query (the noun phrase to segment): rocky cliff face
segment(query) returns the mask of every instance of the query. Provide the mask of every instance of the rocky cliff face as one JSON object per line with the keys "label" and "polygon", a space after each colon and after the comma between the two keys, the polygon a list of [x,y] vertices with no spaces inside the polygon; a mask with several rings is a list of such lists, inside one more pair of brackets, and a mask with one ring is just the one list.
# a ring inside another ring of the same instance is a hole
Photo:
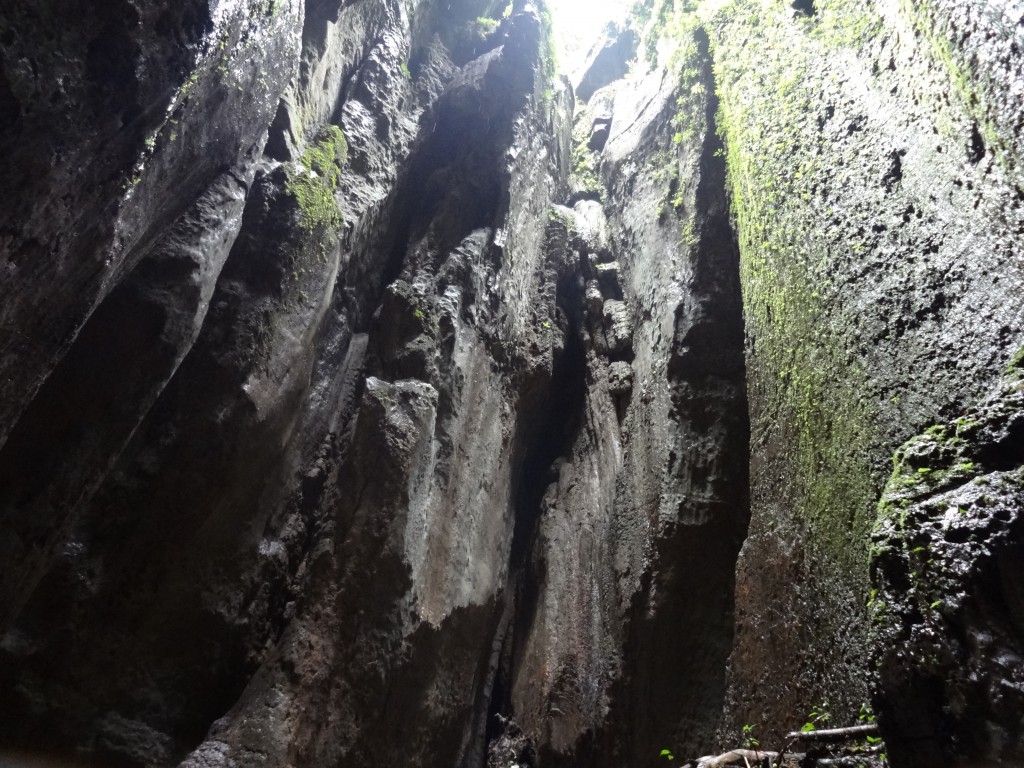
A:
{"label": "rocky cliff face", "polygon": [[[877,704],[889,712],[909,708],[884,676],[880,684],[871,679],[880,648],[871,642],[864,606],[873,596],[866,543],[880,516],[876,505],[896,448],[911,435],[962,414],[992,391],[1021,342],[1021,186],[1019,166],[1007,144],[1020,145],[1013,123],[1023,104],[1009,95],[1020,81],[1021,14],[1005,4],[992,4],[985,11],[956,4],[816,3],[767,25],[739,8],[716,19],[720,81],[741,246],[752,430],[751,461],[752,524],[737,570],[737,637],[730,668],[730,727],[761,721],[770,729],[785,728],[784,711],[807,713],[824,699],[843,722],[852,722],[872,686]],[[992,737],[973,757],[1020,757],[1016,738]],[[883,718],[883,730],[906,739],[909,733]],[[1019,735],[1021,708],[1010,705],[1017,723],[1012,730]],[[944,754],[952,765],[957,750]]]}
{"label": "rocky cliff face", "polygon": [[574,88],[556,74],[546,9],[521,0],[284,0],[188,2],[173,10],[145,9],[127,0],[95,0],[83,7],[17,2],[0,12],[0,132],[9,148],[11,202],[0,211],[0,559],[0,746],[101,765],[215,767],[270,765],[649,765],[736,745],[748,724],[768,748],[825,701],[836,724],[850,723],[873,700],[894,765],[1024,760],[1020,380],[1013,354],[1024,344],[1024,217],[1020,176],[1024,17],[1008,3],[753,2],[648,4],[632,27],[610,30]]}

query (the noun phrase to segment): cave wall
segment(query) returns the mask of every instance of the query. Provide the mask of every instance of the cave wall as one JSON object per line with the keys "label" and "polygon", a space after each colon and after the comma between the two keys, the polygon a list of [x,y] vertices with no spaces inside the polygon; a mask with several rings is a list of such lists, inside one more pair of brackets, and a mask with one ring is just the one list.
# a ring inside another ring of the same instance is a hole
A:
{"label": "cave wall", "polygon": [[[724,730],[735,735],[748,722],[775,736],[802,725],[809,712],[825,703],[835,722],[852,723],[871,698],[892,712],[907,707],[892,679],[871,682],[879,651],[866,607],[880,585],[870,576],[871,536],[894,451],[911,435],[965,413],[996,388],[1005,366],[1022,344],[1022,192],[1018,166],[1022,20],[1009,3],[834,3],[817,0],[808,13],[787,5],[734,4],[706,20],[714,45],[735,215],[740,236],[751,426],[751,526],[737,567],[737,619]],[[1020,757],[1013,738],[993,737],[973,755]],[[946,760],[972,754],[950,747]],[[892,739],[908,735],[894,725]]]}
{"label": "cave wall", "polygon": [[[569,201],[577,199],[575,252],[583,261],[581,326],[586,383],[570,440],[556,460],[541,503],[541,515],[525,578],[532,595],[526,638],[519,637],[513,664],[512,712],[520,726],[538,736],[542,757],[556,764],[652,764],[667,744],[682,754],[695,754],[711,745],[725,690],[726,663],[731,643],[734,562],[749,519],[746,490],[747,429],[738,246],[729,218],[724,154],[715,127],[715,86],[705,38],[690,81],[679,82],[662,69],[605,85],[578,114]],[[674,139],[673,119],[683,98],[689,130],[684,140]],[[604,144],[590,139],[604,132]]]}
{"label": "cave wall", "polygon": [[1019,356],[1024,341],[1021,180],[1021,24],[1010,3],[802,2],[658,3],[648,29],[611,28],[585,74],[585,104],[555,72],[547,9],[521,0],[329,0],[191,3],[169,11],[99,0],[72,11],[60,3],[13,2],[0,13],[0,123],[17,195],[0,212],[0,562],[0,746],[55,754],[87,764],[136,766],[361,765],[653,765],[738,744],[745,724],[769,747],[824,703],[836,723],[850,723],[872,701],[896,765],[1020,758],[1022,726],[1015,662],[1021,656]]}
{"label": "cave wall", "polygon": [[[89,307],[62,307],[64,346],[20,355],[15,332],[10,363],[37,391],[11,384],[29,403],[4,398],[12,417],[3,451],[3,742],[118,765],[235,764],[269,759],[376,762],[383,744],[399,756],[418,750],[424,761],[479,763],[487,705],[489,650],[498,623],[514,518],[509,498],[533,429],[524,425],[542,406],[560,335],[540,325],[552,308],[540,244],[548,203],[566,168],[557,126],[571,110],[571,95],[552,81],[545,30],[535,8],[520,3],[503,22],[484,29],[475,20],[493,10],[486,4],[375,2],[213,6],[193,71],[182,67],[180,90],[168,87],[158,112],[164,132],[142,146],[147,159],[117,191],[135,217],[123,258],[97,240],[79,261],[124,259],[118,277],[67,287],[40,259],[14,295],[32,312],[50,286],[96,297]],[[48,50],[50,17],[25,8],[5,18],[5,36]],[[19,116],[5,131],[58,141],[27,121],[42,101],[9,76]],[[127,15],[131,52],[169,34],[165,21]],[[119,227],[116,209],[84,216],[97,231]],[[113,130],[103,140],[127,155],[135,134]],[[80,45],[102,48],[88,8]],[[80,186],[108,206],[118,196],[82,178]],[[239,129],[252,130],[239,157],[224,155]],[[5,72],[31,64],[5,44]],[[63,193],[57,182],[40,188],[36,208]],[[179,101],[194,108],[199,129],[173,111]],[[26,255],[19,239],[4,249],[11,265]],[[124,70],[140,78],[145,59],[131,54]],[[39,163],[48,157],[25,141],[13,142]],[[246,112],[239,120],[213,111],[226,103]],[[45,232],[56,244],[64,239],[59,218]],[[32,324],[6,315],[4,332]],[[236,66],[260,81],[260,87],[235,77]],[[32,238],[30,218],[11,237]],[[418,718],[418,737],[407,733],[411,710]],[[207,170],[206,187],[185,183]],[[108,88],[109,73],[86,74]],[[397,686],[409,695],[398,702],[388,692]]]}
{"label": "cave wall", "polygon": [[[595,751],[643,764],[665,747],[689,755],[746,741],[743,726],[753,726],[763,746],[778,746],[815,711],[830,713],[832,723],[853,724],[874,704],[895,760],[910,765],[1019,757],[1020,711],[1008,667],[1020,652],[1015,617],[1017,569],[1005,565],[1016,545],[1015,516],[975,526],[971,541],[982,549],[949,554],[931,578],[913,562],[935,514],[892,527],[892,501],[880,504],[898,447],[912,435],[993,401],[1014,403],[1014,384],[1002,384],[1006,364],[1022,346],[1021,189],[1018,167],[1022,22],[1010,8],[906,3],[735,3],[719,5],[654,3],[642,46],[660,64],[646,77],[635,72],[591,97],[577,127],[577,148],[607,143],[602,153],[577,152],[571,184],[574,195],[609,195],[606,209],[623,265],[625,295],[637,302],[634,375],[648,387],[676,387],[682,367],[653,352],[644,337],[671,333],[664,308],[684,296],[677,318],[695,304],[730,317],[728,291],[711,291],[685,276],[702,262],[685,260],[688,248],[700,242],[701,208],[723,197],[738,246],[738,262],[745,354],[744,393],[708,421],[667,408],[653,418],[705,457],[716,455],[708,422],[725,428],[717,449],[729,445],[727,414],[746,401],[750,420],[748,467],[727,464],[726,483],[749,483],[749,530],[736,564],[734,599],[722,598],[734,576],[716,583],[704,560],[635,547],[636,525],[618,527],[615,549],[648,566],[633,609],[658,602],[658,580],[691,566],[699,576],[677,582],[681,604],[648,612],[654,643],[641,652],[634,617],[623,621],[625,660],[615,677],[636,695],[629,708],[641,715],[616,732],[620,688],[610,687],[608,721],[594,733],[615,733]],[[672,484],[649,473],[666,454],[655,427],[620,435],[627,467],[616,477],[631,503]],[[1000,427],[1008,437],[987,436],[989,461],[978,473],[1019,467],[1016,427]],[[720,551],[694,535],[689,544],[715,561],[730,561],[729,536],[746,533],[746,518],[710,537]],[[708,166],[686,162],[703,140],[712,163],[722,156],[728,172],[723,192],[708,194]],[[913,612],[926,601],[950,603],[945,625]],[[717,687],[719,641],[730,649],[723,695]],[[892,574],[914,572],[917,598],[894,594],[907,585]],[[699,389],[686,400],[714,408],[714,393]],[[960,672],[943,688],[956,663],[973,670],[972,684]],[[683,508],[700,494],[689,484],[682,488]],[[679,628],[699,625],[693,649]],[[709,711],[717,713],[717,735],[704,730]],[[584,484],[563,469],[559,487]],[[931,486],[912,502],[929,510]],[[630,594],[629,580],[617,572],[620,593]],[[666,515],[665,497],[650,506]],[[653,220],[673,235],[659,238]],[[713,351],[731,348],[714,336]],[[723,497],[742,508],[747,497]],[[990,698],[1003,706],[970,705]]]}
{"label": "cave wall", "polygon": [[302,8],[299,2],[188,2],[172,8],[138,8],[130,2],[100,0],[86,4],[12,2],[5,8],[0,28],[3,41],[3,131],[12,148],[10,204],[3,206],[4,282],[10,289],[2,310],[3,408],[0,435],[6,436],[97,305],[216,178],[231,169],[245,182],[282,88],[293,78],[298,54]]}

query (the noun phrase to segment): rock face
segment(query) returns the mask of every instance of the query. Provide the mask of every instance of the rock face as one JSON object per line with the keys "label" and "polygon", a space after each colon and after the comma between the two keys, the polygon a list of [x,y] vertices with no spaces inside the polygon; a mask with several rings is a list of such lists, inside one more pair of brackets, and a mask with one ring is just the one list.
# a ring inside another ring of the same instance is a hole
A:
{"label": "rock face", "polygon": [[624,77],[628,73],[629,63],[637,56],[638,36],[636,30],[628,25],[623,25],[612,22],[604,31],[601,39],[592,48],[583,65],[581,74],[574,84],[574,90],[578,98],[588,102],[596,91]]}
{"label": "rock face", "polygon": [[[738,734],[743,724],[757,724],[761,735],[795,729],[826,700],[834,722],[852,723],[870,697],[885,707],[899,707],[894,678],[874,680],[866,605],[871,595],[869,542],[892,454],[911,436],[963,413],[995,387],[1007,362],[1022,344],[1021,288],[1021,189],[1015,156],[977,138],[984,125],[1019,149],[1012,122],[985,122],[997,101],[1005,118],[1021,106],[1014,95],[1022,62],[1019,53],[990,66],[978,53],[978,71],[951,70],[944,25],[957,25],[969,49],[991,31],[993,48],[1013,47],[1020,36],[1019,13],[998,2],[1006,24],[959,3],[933,4],[923,16],[913,3],[837,3],[816,1],[812,16],[782,8],[768,20],[742,3],[710,21],[740,245],[747,343],[747,379],[751,418],[751,526],[737,568],[737,635],[731,658],[725,733]],[[987,84],[985,98],[960,100],[950,93],[951,78],[967,87],[975,78]],[[890,743],[911,735],[882,719]],[[1006,747],[1003,757],[1021,759],[1019,747]],[[939,728],[932,736],[953,739]]]}
{"label": "rock face", "polygon": [[1016,760],[1024,749],[1024,661],[1019,640],[1024,634],[1024,431],[1024,371],[1017,360],[996,392],[949,424],[934,427],[907,442],[896,454],[894,473],[887,484],[873,538],[872,566],[875,585],[870,602],[874,632],[872,642],[884,698],[878,699],[888,729],[902,736],[892,744],[893,758],[911,766]]}
{"label": "rock face", "polygon": [[[211,9],[212,63],[166,97],[194,105],[203,131],[226,134],[189,138],[187,120],[144,148],[154,160],[123,193],[145,207],[132,212],[139,253],[123,256],[122,278],[90,283],[97,307],[83,312],[84,285],[62,285],[79,303],[61,309],[69,349],[18,351],[30,323],[13,313],[39,311],[37,278],[4,311],[20,382],[46,379],[7,430],[3,455],[3,738],[6,743],[77,751],[97,761],[144,765],[283,762],[379,762],[385,744],[396,761],[416,753],[424,763],[480,762],[492,678],[490,649],[500,621],[516,507],[511,496],[540,427],[561,333],[541,326],[556,305],[541,243],[547,211],[569,161],[556,127],[572,110],[566,92],[541,107],[543,29],[535,9],[523,4],[472,50],[448,32],[491,10],[485,3],[455,8],[377,2],[292,4]],[[143,49],[150,34],[162,41],[174,30],[157,19],[129,19],[128,42]],[[9,75],[21,112],[9,131],[30,137],[35,100]],[[232,79],[236,58],[268,81],[268,93]],[[19,44],[47,46],[44,20],[18,27]],[[238,121],[208,111],[241,98],[258,101]],[[238,158],[222,156],[239,126],[253,132]],[[88,226],[117,228],[116,210],[85,212]],[[195,156],[212,169],[204,187],[190,190],[180,173],[200,175]],[[22,259],[31,218],[5,255]],[[34,206],[61,197],[57,183],[42,189]],[[73,241],[56,220],[48,234],[54,243]],[[75,267],[107,255],[97,243]],[[86,24],[81,45],[104,47]],[[163,171],[187,145],[178,175]],[[388,692],[396,685],[410,692],[396,707]],[[127,152],[134,139],[123,132],[110,139]],[[268,125],[273,158],[259,155]],[[108,207],[115,196],[84,183]],[[20,62],[14,46],[5,73]]]}
{"label": "rock face", "polygon": [[[835,725],[850,724],[872,700],[895,766],[1009,764],[1024,759],[1021,368],[1007,362],[1024,343],[1020,13],[1010,3],[806,2],[655,3],[645,30],[611,29],[575,89],[555,75],[544,5],[465,0],[228,0],[146,10],[127,0],[93,0],[69,15],[58,2],[14,2],[0,12],[0,121],[14,193],[0,220],[0,755],[134,766],[642,766],[736,747],[747,724],[767,749],[826,701]],[[659,59],[628,66],[638,48]]]}
{"label": "rock face", "polygon": [[[526,732],[534,734],[544,764],[577,761],[597,765],[646,764],[668,743],[685,755],[711,742],[724,691],[725,665],[730,646],[734,562],[747,525],[746,467],[747,433],[737,243],[728,217],[724,159],[714,125],[714,87],[706,48],[698,72],[706,93],[689,114],[695,128],[687,142],[673,144],[670,122],[680,89],[661,72],[614,88],[614,114],[632,115],[632,120],[615,120],[602,154],[577,160],[600,168],[605,206],[590,200],[575,205],[576,236],[568,238],[582,269],[582,299],[576,311],[582,344],[579,363],[586,372],[569,438],[538,490],[541,515],[521,588],[529,606],[512,655],[512,713]],[[665,191],[651,170],[667,156],[687,183],[677,210],[660,210]],[[588,136],[593,118],[588,110],[577,117],[576,136]]]}

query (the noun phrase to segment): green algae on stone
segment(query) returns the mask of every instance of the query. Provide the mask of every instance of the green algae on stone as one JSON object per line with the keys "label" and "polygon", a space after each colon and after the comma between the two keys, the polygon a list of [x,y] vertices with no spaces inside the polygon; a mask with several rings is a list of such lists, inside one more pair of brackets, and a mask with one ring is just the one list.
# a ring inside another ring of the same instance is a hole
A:
{"label": "green algae on stone", "polygon": [[[1008,602],[1020,584],[1019,536],[1024,470],[1014,449],[1014,425],[1024,413],[1024,391],[1012,368],[996,391],[962,417],[930,428],[907,441],[894,455],[892,475],[879,504],[872,549],[871,630],[869,640],[878,677],[876,701],[892,730],[903,731],[922,714],[930,729],[927,760],[916,765],[962,764],[964,756],[974,753],[1014,755],[1015,746],[998,735],[1019,726],[1019,714],[1008,713],[997,692],[1024,682],[1021,671],[1004,663],[1007,653]],[[978,738],[978,721],[998,724],[995,737]],[[947,701],[975,701],[971,707],[950,708]],[[905,751],[907,745],[895,740],[893,748]],[[911,765],[903,753],[893,756]]]}
{"label": "green algae on stone", "polygon": [[[845,149],[818,125],[826,105],[843,97],[837,71],[859,60],[860,48],[880,24],[868,2],[822,4],[820,13],[836,15],[822,32],[823,18],[792,17],[785,5],[736,0],[697,13],[709,35],[718,104],[716,126],[725,148],[732,213],[740,249],[740,269],[747,337],[747,381],[751,420],[751,492],[752,514],[750,537],[739,567],[741,577],[756,581],[760,565],[777,569],[774,577],[798,580],[799,596],[787,597],[771,609],[746,603],[736,629],[739,654],[752,654],[765,641],[788,646],[779,661],[801,678],[790,693],[774,687],[755,665],[734,664],[729,678],[742,718],[754,715],[743,707],[770,707],[767,698],[785,695],[832,698],[837,716],[852,717],[868,694],[867,655],[870,536],[884,474],[880,409],[867,359],[855,353],[860,345],[838,280],[844,264],[863,258],[873,247],[870,225],[859,222],[860,210],[836,210],[836,164],[829,160]],[[780,628],[766,641],[763,627],[781,616],[790,626],[813,628],[815,640],[807,647]],[[774,712],[772,727],[784,729],[784,713]]]}
{"label": "green algae on stone", "polygon": [[300,168],[289,168],[286,182],[286,191],[298,204],[300,224],[307,233],[322,236],[341,226],[343,219],[334,197],[340,179],[341,167],[347,161],[348,146],[342,131],[336,126],[331,125],[326,127],[318,136],[316,141],[300,158]]}
{"label": "green algae on stone", "polygon": [[553,105],[555,90],[554,83],[558,73],[558,64],[557,47],[554,30],[554,24],[548,2],[544,1],[540,5],[539,13],[541,22],[541,37],[538,68],[540,103],[546,110]]}
{"label": "green algae on stone", "polygon": [[[728,23],[772,39],[773,56],[752,57],[733,44],[744,36],[716,37],[716,71],[721,101],[718,128],[725,138],[733,206],[739,232],[746,315],[759,347],[751,371],[752,396],[764,405],[764,422],[753,427],[775,427],[794,441],[794,494],[799,504],[794,514],[810,527],[810,544],[822,546],[851,588],[866,581],[867,551],[850,543],[866,540],[878,487],[869,459],[874,411],[858,394],[863,385],[863,371],[842,356],[850,329],[837,325],[829,313],[831,245],[816,236],[817,218],[806,214],[821,193],[826,172],[814,143],[827,141],[819,135],[809,141],[803,126],[814,117],[821,94],[820,74],[811,70],[815,52],[806,36],[766,22],[761,9],[746,1],[727,5]],[[857,22],[862,12],[847,8],[847,20],[834,23],[844,28],[874,28],[872,21]]]}
{"label": "green algae on stone", "polygon": [[1006,372],[1010,374],[1017,373],[1024,373],[1024,348],[1021,348],[1011,359],[1007,366]]}
{"label": "green algae on stone", "polygon": [[896,451],[893,457],[893,472],[878,507],[879,518],[890,518],[901,513],[910,503],[950,487],[968,482],[980,473],[980,468],[976,463],[968,442],[961,435],[972,422],[966,420],[960,420],[952,425],[937,425],[929,428],[923,433],[910,439]]}
{"label": "green algae on stone", "polygon": [[597,171],[597,154],[587,149],[587,138],[574,136],[573,157],[573,166],[570,172],[572,181],[572,187],[585,197],[592,197],[599,200],[603,199],[605,192],[604,187],[598,178]]}

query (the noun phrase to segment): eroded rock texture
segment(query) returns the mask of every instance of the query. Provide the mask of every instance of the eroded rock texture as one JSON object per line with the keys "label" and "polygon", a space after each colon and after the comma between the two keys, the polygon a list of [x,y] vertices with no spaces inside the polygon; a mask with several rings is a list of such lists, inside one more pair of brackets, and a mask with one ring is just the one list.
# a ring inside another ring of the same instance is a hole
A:
{"label": "eroded rock texture", "polygon": [[[810,16],[786,5],[767,15],[742,3],[709,20],[729,159],[732,198],[740,235],[751,427],[751,526],[737,568],[737,617],[724,734],[739,734],[742,724],[757,724],[763,737],[801,727],[811,710],[826,701],[834,722],[854,723],[873,686],[866,605],[870,596],[869,541],[892,455],[903,442],[932,424],[954,418],[994,389],[1007,362],[1023,343],[1022,200],[1020,173],[1012,155],[977,139],[993,98],[1006,117],[1019,110],[1021,11],[1012,4],[910,3],[816,3]],[[1008,52],[997,64],[979,56],[974,69],[954,69],[936,46],[936,35],[970,59],[975,45]],[[983,101],[961,100],[950,82],[977,83],[982,71],[1003,73]],[[1004,137],[1020,147],[1010,120],[997,122]],[[923,34],[920,9],[926,5],[933,20]],[[946,40],[947,23],[956,25],[960,36]],[[883,681],[878,696],[896,695]]]}
{"label": "eroded rock texture", "polygon": [[[19,375],[46,381],[12,423],[3,451],[3,741],[79,752],[104,762],[166,766],[187,757],[188,764],[378,762],[385,753],[433,763],[475,762],[482,753],[491,654],[515,516],[510,494],[530,439],[520,417],[542,409],[561,333],[542,329],[540,314],[554,313],[540,243],[549,200],[565,172],[555,122],[572,109],[564,93],[541,106],[544,31],[534,8],[520,4],[487,40],[448,34],[491,10],[485,3],[459,7],[365,2],[209,9],[209,61],[168,91],[159,110],[256,100],[238,121],[204,111],[200,138],[173,112],[122,192],[148,236],[123,258],[94,244],[87,259],[125,260],[122,278],[89,284],[98,304],[93,313],[62,306],[70,348],[58,362],[12,353]],[[170,34],[161,21],[128,18],[133,46]],[[244,155],[226,162],[213,150],[251,123]],[[196,157],[213,170],[207,191],[191,192],[180,173],[199,174]],[[17,40],[46,46],[44,20],[18,25]],[[25,110],[9,130],[31,137],[33,99],[17,90]],[[269,84],[267,93],[233,77],[235,60]],[[118,223],[94,210],[87,223],[102,229]],[[104,137],[127,152],[131,140],[124,131]],[[27,312],[41,309],[27,291],[17,296]],[[259,156],[268,124],[273,158]],[[10,315],[4,332],[31,328]],[[185,146],[178,177],[166,170]],[[13,45],[4,71],[21,62]],[[64,240],[56,220],[46,234]],[[24,254],[20,240],[5,253]]]}
{"label": "eroded rock texture", "polygon": [[888,730],[902,735],[892,746],[893,758],[908,766],[1012,763],[1021,754],[1024,735],[1024,660],[1019,639],[1024,635],[1024,522],[1024,379],[1019,361],[1011,367],[998,390],[951,423],[934,427],[907,442],[896,454],[894,473],[887,484],[873,538],[872,566],[875,585],[870,602],[873,625],[872,643],[884,696],[880,701]]}
{"label": "eroded rock texture", "polygon": [[826,699],[835,724],[848,724],[873,699],[894,766],[1021,761],[1021,364],[1005,365],[1024,342],[1020,153],[1022,17],[1012,3],[756,2],[649,4],[638,25],[610,28],[573,91],[554,71],[544,5],[467,0],[195,0],[168,9],[104,0],[78,6],[13,1],[0,12],[0,134],[8,148],[10,202],[0,210],[0,746],[106,766],[646,766],[737,747],[745,723],[769,749]]}
{"label": "eroded rock texture", "polygon": [[[585,385],[567,444],[554,464],[541,501],[541,515],[523,586],[531,606],[517,640],[511,697],[516,722],[541,737],[541,749],[594,764],[645,764],[668,742],[691,752],[709,743],[724,692],[725,663],[730,646],[733,567],[747,524],[746,467],[747,433],[737,246],[725,197],[725,163],[714,128],[714,84],[705,47],[700,76],[707,93],[690,114],[694,128],[687,142],[673,144],[670,122],[680,91],[663,71],[612,87],[604,103],[613,102],[610,136],[600,158],[578,159],[581,165],[598,162],[606,192],[607,223],[599,203],[587,199],[575,204],[576,239],[569,244],[582,264],[576,299]],[[659,164],[668,162],[685,181],[677,209],[663,210]],[[577,118],[577,147],[583,147],[596,119],[588,109]]]}

